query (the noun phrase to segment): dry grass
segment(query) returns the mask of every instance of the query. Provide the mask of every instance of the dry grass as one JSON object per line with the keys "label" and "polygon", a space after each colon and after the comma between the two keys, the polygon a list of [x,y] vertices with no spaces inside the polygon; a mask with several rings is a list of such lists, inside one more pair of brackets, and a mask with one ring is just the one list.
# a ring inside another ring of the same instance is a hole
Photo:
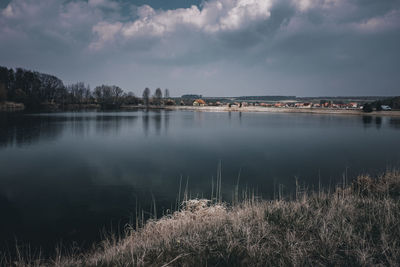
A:
{"label": "dry grass", "polygon": [[[373,179],[367,176],[360,177],[351,185],[345,188],[341,188],[330,194],[323,192],[303,194],[293,201],[279,200],[270,201],[260,200],[245,200],[233,206],[202,200],[190,200],[184,203],[181,210],[155,221],[149,221],[137,231],[130,229],[125,237],[119,240],[111,238],[106,240],[90,253],[80,255],[60,257],[51,261],[30,261],[30,265],[87,266],[281,266],[369,265],[397,266],[400,261],[400,172],[393,171],[387,173],[378,179]],[[24,261],[20,260],[16,265],[25,265]]]}

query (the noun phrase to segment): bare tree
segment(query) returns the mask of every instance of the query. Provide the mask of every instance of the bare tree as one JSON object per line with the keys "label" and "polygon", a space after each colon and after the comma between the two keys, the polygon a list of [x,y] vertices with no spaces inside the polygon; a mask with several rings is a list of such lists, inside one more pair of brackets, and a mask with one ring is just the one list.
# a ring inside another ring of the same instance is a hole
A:
{"label": "bare tree", "polygon": [[102,102],[103,98],[102,100],[103,93],[102,95],[102,88],[99,86],[94,89],[94,93],[93,94],[97,101],[98,102]]}
{"label": "bare tree", "polygon": [[113,99],[113,104],[120,104],[122,100],[123,91],[120,87],[116,86],[112,86],[111,88],[111,92]]}
{"label": "bare tree", "polygon": [[2,83],[0,83],[0,102],[3,102],[7,100],[7,91],[5,85]]}
{"label": "bare tree", "polygon": [[84,94],[84,98],[86,103],[87,103],[91,102],[92,94],[90,87],[90,85],[88,84],[85,89]]}
{"label": "bare tree", "polygon": [[41,73],[35,73],[35,74],[38,78],[40,82],[40,85],[38,89],[38,94],[40,98],[41,101],[49,102],[53,102],[58,100],[62,97],[60,94],[61,91],[65,90],[65,87],[60,79],[52,75],[45,74]]}
{"label": "bare tree", "polygon": [[102,85],[97,87],[96,87],[94,91],[94,95],[97,100],[97,102],[103,106],[105,108],[115,108],[119,107],[122,102],[123,90],[116,86]]}
{"label": "bare tree", "polygon": [[88,85],[87,86],[82,82],[78,82],[74,84],[72,84],[67,86],[67,90],[70,96],[70,102],[77,103],[81,104],[83,102],[87,102],[89,97],[90,97],[90,89]]}
{"label": "bare tree", "polygon": [[162,92],[160,88],[157,88],[155,92],[154,98],[156,103],[156,105],[160,105],[161,103],[162,96]]}
{"label": "bare tree", "polygon": [[138,99],[133,92],[128,92],[130,93],[124,94],[123,98],[124,96],[124,103],[130,105],[137,105],[138,103]]}
{"label": "bare tree", "polygon": [[150,89],[146,87],[143,92],[143,101],[146,107],[150,106],[149,105]]}
{"label": "bare tree", "polygon": [[164,94],[164,98],[167,99],[170,97],[169,89],[167,88],[166,87]]}

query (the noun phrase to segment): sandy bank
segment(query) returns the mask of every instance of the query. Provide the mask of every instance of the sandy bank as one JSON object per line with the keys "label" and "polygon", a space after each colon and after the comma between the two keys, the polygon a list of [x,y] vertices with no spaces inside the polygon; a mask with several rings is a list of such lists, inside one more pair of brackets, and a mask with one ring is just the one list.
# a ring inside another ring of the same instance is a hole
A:
{"label": "sandy bank", "polygon": [[263,107],[240,107],[242,108],[234,107],[229,108],[225,106],[221,107],[207,106],[202,107],[190,106],[169,106],[164,109],[175,110],[191,110],[195,111],[216,112],[253,112],[290,113],[303,113],[326,114],[351,115],[361,115],[384,116],[400,116],[400,111],[382,111],[376,112],[366,113],[360,110],[346,110],[338,109],[316,108],[285,108]]}

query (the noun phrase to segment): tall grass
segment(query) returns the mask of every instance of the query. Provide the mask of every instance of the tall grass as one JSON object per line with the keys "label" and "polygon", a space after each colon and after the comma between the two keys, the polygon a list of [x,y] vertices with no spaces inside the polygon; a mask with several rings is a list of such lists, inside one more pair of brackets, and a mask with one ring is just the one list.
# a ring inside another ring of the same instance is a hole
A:
{"label": "tall grass", "polygon": [[[156,220],[151,220],[137,229],[129,228],[124,238],[108,238],[91,251],[83,254],[75,255],[63,255],[48,261],[19,258],[15,265],[97,266],[285,266],[299,266],[352,265],[359,266],[374,265],[397,266],[400,260],[400,172],[391,171],[375,179],[368,176],[361,176],[348,186],[339,186],[331,192],[320,190],[316,192],[308,192],[304,190],[296,190],[296,199],[288,200],[281,196],[276,200],[261,200],[254,197],[248,197],[229,205],[220,201],[220,180],[217,179],[213,201],[202,199],[193,199],[184,201],[178,211]],[[4,264],[12,263],[3,258]]]}

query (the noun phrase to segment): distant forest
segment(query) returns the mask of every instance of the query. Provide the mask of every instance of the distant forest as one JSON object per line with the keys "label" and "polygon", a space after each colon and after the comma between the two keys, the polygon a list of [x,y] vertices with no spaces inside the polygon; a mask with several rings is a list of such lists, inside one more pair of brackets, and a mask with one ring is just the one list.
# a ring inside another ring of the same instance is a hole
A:
{"label": "distant forest", "polygon": [[[146,88],[143,93],[142,99],[137,97],[131,92],[127,93],[119,87],[114,85],[104,85],[98,86],[91,90],[90,86],[82,82],[66,85],[58,77],[51,75],[20,68],[14,69],[0,66],[0,103],[5,101],[23,103],[27,109],[39,109],[52,107],[63,108],[68,108],[68,106],[83,106],[96,105],[105,108],[117,108],[123,105],[151,104],[158,105],[162,103],[162,92],[160,88],[156,89],[154,96],[150,96],[150,89]],[[169,97],[169,92],[166,88],[164,96]]]}

